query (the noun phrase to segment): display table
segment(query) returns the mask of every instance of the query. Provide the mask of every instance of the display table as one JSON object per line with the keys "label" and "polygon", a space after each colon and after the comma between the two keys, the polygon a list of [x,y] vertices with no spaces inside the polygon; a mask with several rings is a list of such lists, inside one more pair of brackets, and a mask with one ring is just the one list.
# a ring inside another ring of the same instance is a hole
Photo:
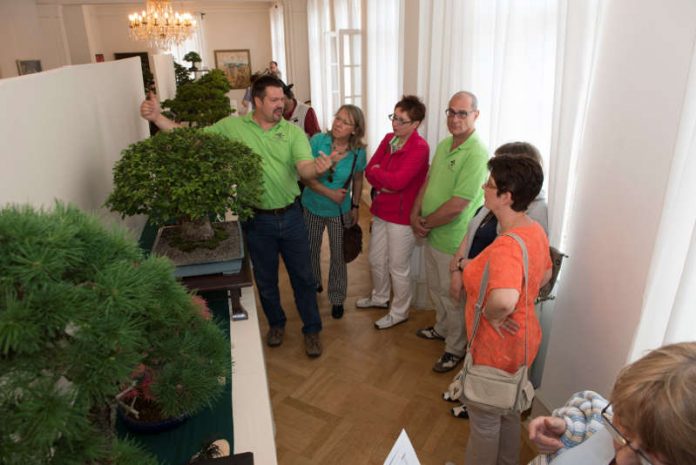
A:
{"label": "display table", "polygon": [[234,274],[224,274],[220,273],[211,275],[205,275],[185,277],[181,278],[182,283],[189,289],[199,292],[217,291],[222,290],[227,291],[229,297],[231,301],[232,311],[231,320],[238,320],[247,319],[248,313],[240,301],[242,288],[254,285],[251,276],[249,258],[245,254],[240,273]]}
{"label": "display table", "polygon": [[[228,297],[232,306],[229,322],[232,362],[232,392],[231,396],[232,412],[226,406],[219,410],[224,414],[230,412],[232,426],[228,431],[235,437],[230,442],[234,455],[252,451],[254,458],[254,463],[266,465],[277,465],[274,426],[261,336],[255,297],[249,260],[246,254],[240,274],[234,275],[211,275],[185,278],[181,281],[190,289],[195,289],[203,293],[213,291],[213,296],[203,296],[210,298],[209,305],[226,309]],[[149,251],[156,235],[156,229],[148,223],[143,231],[141,238],[141,246],[145,251]],[[240,320],[238,314],[246,315],[248,319]]]}
{"label": "display table", "polygon": [[[133,440],[143,448],[156,456],[162,465],[185,465],[193,455],[199,451],[205,442],[211,442],[217,439],[225,439],[232,445],[234,444],[233,435],[233,428],[232,385],[235,379],[233,374],[232,384],[228,382],[220,397],[212,404],[174,429],[154,434],[139,434],[126,429],[119,419],[116,425],[119,436],[128,437]],[[201,294],[206,300],[216,322],[218,322],[229,339],[230,336],[230,323],[226,291],[218,291]]]}
{"label": "display table", "polygon": [[255,295],[253,288],[246,287],[241,290],[241,304],[247,310],[249,318],[244,321],[232,321],[231,331],[233,366],[233,388],[232,402],[233,406],[234,442],[233,453],[249,451],[253,452],[255,464],[277,465],[275,435],[262,342],[259,326]]}

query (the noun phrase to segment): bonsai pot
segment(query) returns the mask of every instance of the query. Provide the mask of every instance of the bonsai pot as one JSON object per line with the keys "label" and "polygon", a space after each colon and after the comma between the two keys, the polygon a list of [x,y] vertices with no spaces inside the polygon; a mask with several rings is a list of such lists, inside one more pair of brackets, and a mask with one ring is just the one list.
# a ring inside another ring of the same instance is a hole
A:
{"label": "bonsai pot", "polygon": [[138,398],[133,406],[140,412],[141,418],[136,418],[128,413],[119,405],[117,409],[117,416],[126,428],[134,433],[141,434],[154,434],[171,430],[184,423],[190,417],[187,415],[183,415],[176,417],[163,418],[159,409],[156,403],[152,401],[144,401]]}
{"label": "bonsai pot", "polygon": [[221,273],[226,274],[236,274],[240,272],[244,255],[242,233],[240,223],[236,221],[227,222],[213,223],[213,228],[223,232],[227,237],[219,242],[215,248],[199,247],[189,250],[182,250],[174,244],[182,229],[182,225],[166,226],[160,228],[152,250],[154,254],[166,256],[176,265],[174,273],[176,277],[186,277]]}

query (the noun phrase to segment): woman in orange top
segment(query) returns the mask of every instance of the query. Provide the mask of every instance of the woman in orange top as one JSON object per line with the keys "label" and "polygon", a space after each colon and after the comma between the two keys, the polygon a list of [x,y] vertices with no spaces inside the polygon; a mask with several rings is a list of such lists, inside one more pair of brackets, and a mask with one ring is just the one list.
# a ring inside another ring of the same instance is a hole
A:
{"label": "woman in orange top", "polygon": [[[469,339],[473,330],[475,305],[478,299],[483,270],[489,262],[489,279],[480,322],[471,350],[474,364],[491,366],[514,373],[524,361],[525,329],[527,333],[527,364],[531,365],[537,353],[541,338],[541,329],[534,311],[534,302],[540,287],[550,279],[551,269],[548,240],[542,227],[526,215],[527,208],[540,192],[543,182],[543,172],[539,163],[531,157],[508,154],[499,154],[488,162],[490,177],[483,186],[485,205],[496,216],[501,228],[501,235],[475,258],[464,264],[463,284],[467,294],[465,316]],[[517,464],[519,460],[520,436],[520,414],[499,415],[468,405],[470,432],[465,461],[466,465],[490,465]],[[528,281],[525,288],[522,252],[519,243],[504,233],[515,233],[523,239],[528,251]]]}

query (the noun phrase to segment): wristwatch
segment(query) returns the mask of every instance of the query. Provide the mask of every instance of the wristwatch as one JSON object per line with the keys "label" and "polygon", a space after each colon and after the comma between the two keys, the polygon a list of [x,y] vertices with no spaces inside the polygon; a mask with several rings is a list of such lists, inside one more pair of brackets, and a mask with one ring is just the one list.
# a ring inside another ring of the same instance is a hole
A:
{"label": "wristwatch", "polygon": [[462,261],[464,260],[464,257],[459,257],[459,259],[457,261],[457,267],[460,272],[463,272],[463,268],[464,269],[462,265]]}
{"label": "wristwatch", "polygon": [[353,209],[359,209],[359,204],[352,204],[351,207]]}

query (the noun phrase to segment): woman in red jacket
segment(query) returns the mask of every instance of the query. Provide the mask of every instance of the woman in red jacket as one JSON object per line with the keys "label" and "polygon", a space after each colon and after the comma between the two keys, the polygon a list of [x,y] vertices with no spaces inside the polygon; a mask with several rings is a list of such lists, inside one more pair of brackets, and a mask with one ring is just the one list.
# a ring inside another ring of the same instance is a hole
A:
{"label": "woman in red jacket", "polygon": [[[374,323],[378,329],[386,329],[407,320],[412,296],[410,277],[410,260],[416,239],[411,229],[409,215],[416,197],[427,176],[429,157],[429,145],[418,133],[417,129],[425,116],[425,105],[415,96],[405,96],[395,105],[394,113],[388,116],[392,122],[393,133],[387,134],[370,160],[365,171],[365,176],[376,192],[371,209],[373,220],[369,249],[369,259],[372,273],[373,289],[370,296],[359,299],[356,303],[357,308],[389,308],[389,313]],[[393,290],[393,299],[390,307],[389,300]]]}

